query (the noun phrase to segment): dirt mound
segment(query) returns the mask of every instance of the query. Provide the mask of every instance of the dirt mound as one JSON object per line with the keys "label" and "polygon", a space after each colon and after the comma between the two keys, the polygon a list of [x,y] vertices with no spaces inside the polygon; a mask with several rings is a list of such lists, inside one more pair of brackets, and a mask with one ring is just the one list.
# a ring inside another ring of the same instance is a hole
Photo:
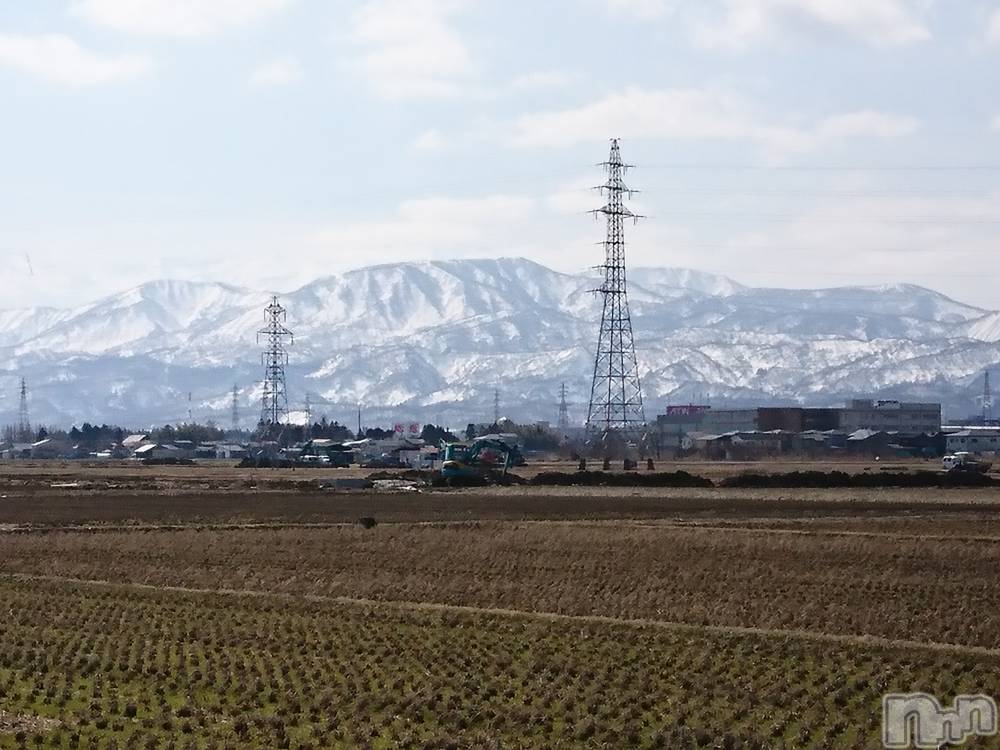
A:
{"label": "dirt mound", "polygon": [[529,483],[536,486],[606,486],[629,487],[693,487],[702,488],[714,486],[711,480],[682,471],[666,473],[617,473],[590,471],[582,471],[573,473],[548,472],[536,475]]}
{"label": "dirt mound", "polygon": [[192,466],[196,465],[194,460],[183,458],[168,457],[166,458],[150,458],[142,459],[142,466]]}
{"label": "dirt mound", "polygon": [[885,473],[850,474],[838,471],[827,472],[806,471],[774,474],[746,473],[721,479],[720,487],[739,488],[911,488],[929,487],[933,488],[984,487],[995,486],[998,482],[987,475],[970,473],[945,473],[928,471]]}
{"label": "dirt mound", "polygon": [[370,481],[397,480],[403,480],[431,484],[440,476],[440,472],[434,471],[409,469],[411,470],[385,471],[379,471],[369,474],[366,478]]}
{"label": "dirt mound", "polygon": [[442,477],[439,472],[432,482],[432,486],[439,488],[454,488],[521,485],[526,483],[522,477],[509,473],[505,474],[499,471],[493,471],[488,474],[479,476],[451,477]]}

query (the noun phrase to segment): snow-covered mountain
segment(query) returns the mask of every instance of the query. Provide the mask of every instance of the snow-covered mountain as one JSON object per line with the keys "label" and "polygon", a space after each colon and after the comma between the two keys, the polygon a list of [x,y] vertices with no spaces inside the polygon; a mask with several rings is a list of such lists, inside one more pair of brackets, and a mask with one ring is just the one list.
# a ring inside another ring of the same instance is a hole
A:
{"label": "snow-covered mountain", "polygon": [[[381,265],[324,278],[281,296],[295,340],[289,372],[290,407],[302,410],[308,397],[315,413],[352,422],[358,403],[364,404],[368,423],[413,419],[462,424],[491,417],[494,389],[499,386],[504,413],[519,419],[555,419],[558,386],[565,381],[571,394],[573,417],[584,419],[600,303],[590,292],[599,282],[592,272],[564,275],[522,258]],[[649,415],[666,405],[710,398],[713,404],[788,403],[832,404],[857,396],[939,399],[955,417],[972,411],[984,369],[1000,363],[1000,313],[966,305],[924,288],[906,285],[809,290],[752,289],[720,276],[682,269],[641,268],[630,271],[630,302]],[[135,425],[186,419],[189,407],[196,419],[230,424],[232,386],[237,384],[244,423],[250,425],[258,415],[260,360],[256,337],[270,293],[214,283],[158,281],[73,309],[0,310],[0,422],[16,415],[18,378],[28,379],[33,421],[65,424],[84,420]]]}

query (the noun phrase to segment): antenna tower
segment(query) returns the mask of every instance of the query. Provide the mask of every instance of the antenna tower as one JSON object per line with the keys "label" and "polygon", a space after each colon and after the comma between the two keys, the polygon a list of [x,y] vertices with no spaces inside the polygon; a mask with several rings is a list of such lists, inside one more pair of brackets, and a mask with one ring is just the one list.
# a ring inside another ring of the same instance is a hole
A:
{"label": "antenna tower", "polygon": [[237,384],[234,384],[232,390],[231,419],[232,432],[238,433],[240,429],[239,391]]}
{"label": "antenna tower", "polygon": [[288,355],[285,342],[294,344],[294,337],[291,331],[285,327],[286,311],[278,301],[278,297],[274,296],[265,311],[266,326],[257,333],[258,343],[263,343],[267,346],[262,354],[262,363],[265,368],[263,387],[261,422],[264,425],[280,424],[288,412],[285,370],[288,363]]}
{"label": "antenna tower", "polygon": [[608,162],[601,164],[609,174],[606,183],[596,189],[608,199],[606,205],[592,212],[596,216],[603,215],[607,222],[607,236],[604,243],[606,254],[605,265],[597,267],[604,271],[604,282],[595,292],[603,296],[603,312],[597,347],[587,425],[588,432],[601,434],[614,430],[627,437],[637,437],[645,425],[640,382],[627,296],[624,226],[626,220],[637,222],[640,217],[624,206],[624,197],[635,194],[624,183],[624,174],[631,166],[622,162],[618,139],[613,139]]}
{"label": "antenna tower", "polygon": [[20,399],[19,410],[18,435],[20,440],[25,441],[30,439],[32,431],[29,415],[27,395],[27,388],[25,379],[22,376],[20,384]]}
{"label": "antenna tower", "polygon": [[562,383],[560,389],[560,398],[558,424],[558,429],[562,432],[566,432],[569,428],[569,418],[567,398],[567,389],[565,383]]}
{"label": "antenna tower", "polygon": [[982,413],[984,425],[990,423],[993,418],[993,398],[991,390],[990,377],[990,372],[986,369],[984,377],[984,392],[981,398],[982,402]]}

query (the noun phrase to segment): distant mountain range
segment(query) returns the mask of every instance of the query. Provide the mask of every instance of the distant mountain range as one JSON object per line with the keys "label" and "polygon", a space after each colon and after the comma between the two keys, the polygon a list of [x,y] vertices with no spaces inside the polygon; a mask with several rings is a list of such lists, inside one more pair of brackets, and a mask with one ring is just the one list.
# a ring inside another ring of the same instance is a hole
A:
{"label": "distant mountain range", "polygon": [[[600,307],[591,291],[598,283],[593,273],[563,274],[522,258],[410,263],[375,266],[324,278],[280,297],[296,336],[289,373],[290,406],[301,413],[308,395],[315,415],[354,422],[358,402],[363,404],[368,424],[427,420],[456,425],[492,419],[494,388],[500,387],[502,411],[513,419],[556,420],[558,386],[568,384],[573,420],[584,421]],[[772,403],[836,404],[856,395],[941,400],[952,417],[975,411],[984,369],[1000,362],[1000,312],[978,309],[919,286],[903,285],[807,290],[749,288],[722,276],[672,268],[637,268],[630,272],[630,301],[649,417],[667,405],[710,399],[713,405]],[[215,283],[157,281],[72,309],[38,308],[0,311],[0,422],[16,420],[18,379],[23,375],[29,384],[33,422],[65,425],[86,420],[138,426],[193,418],[230,424],[232,386],[237,384],[243,423],[248,427],[258,419],[261,369],[256,337],[270,293]]]}

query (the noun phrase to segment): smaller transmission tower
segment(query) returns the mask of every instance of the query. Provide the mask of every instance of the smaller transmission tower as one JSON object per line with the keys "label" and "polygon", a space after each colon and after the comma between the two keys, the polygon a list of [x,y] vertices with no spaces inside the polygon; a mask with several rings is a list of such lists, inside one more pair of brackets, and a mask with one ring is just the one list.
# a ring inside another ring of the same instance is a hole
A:
{"label": "smaller transmission tower", "polygon": [[23,441],[31,440],[32,432],[28,408],[27,389],[26,380],[22,377],[20,385],[20,397],[19,410],[18,433],[19,439]]}
{"label": "smaller transmission tower", "polygon": [[990,377],[990,371],[986,370],[984,376],[984,392],[981,398],[982,404],[982,416],[984,424],[989,424],[993,418],[993,398],[991,390]]}
{"label": "smaller transmission tower", "polygon": [[294,343],[293,333],[285,327],[286,311],[279,302],[278,297],[274,296],[265,311],[266,326],[258,332],[258,343],[265,343],[265,349],[262,354],[262,363],[265,368],[263,387],[261,421],[263,425],[280,424],[288,413],[285,369],[288,363],[288,355],[285,341],[290,345]]}
{"label": "smaller transmission tower", "polygon": [[234,384],[232,390],[231,417],[231,425],[233,433],[238,433],[240,429],[239,391],[237,384]]}
{"label": "smaller transmission tower", "polygon": [[562,432],[568,431],[570,425],[569,422],[569,417],[567,397],[567,391],[566,384],[562,382],[560,389],[560,398],[558,424],[558,429]]}
{"label": "smaller transmission tower", "polygon": [[500,416],[500,391],[499,387],[494,389],[494,418],[493,420],[494,424],[499,424]]}

